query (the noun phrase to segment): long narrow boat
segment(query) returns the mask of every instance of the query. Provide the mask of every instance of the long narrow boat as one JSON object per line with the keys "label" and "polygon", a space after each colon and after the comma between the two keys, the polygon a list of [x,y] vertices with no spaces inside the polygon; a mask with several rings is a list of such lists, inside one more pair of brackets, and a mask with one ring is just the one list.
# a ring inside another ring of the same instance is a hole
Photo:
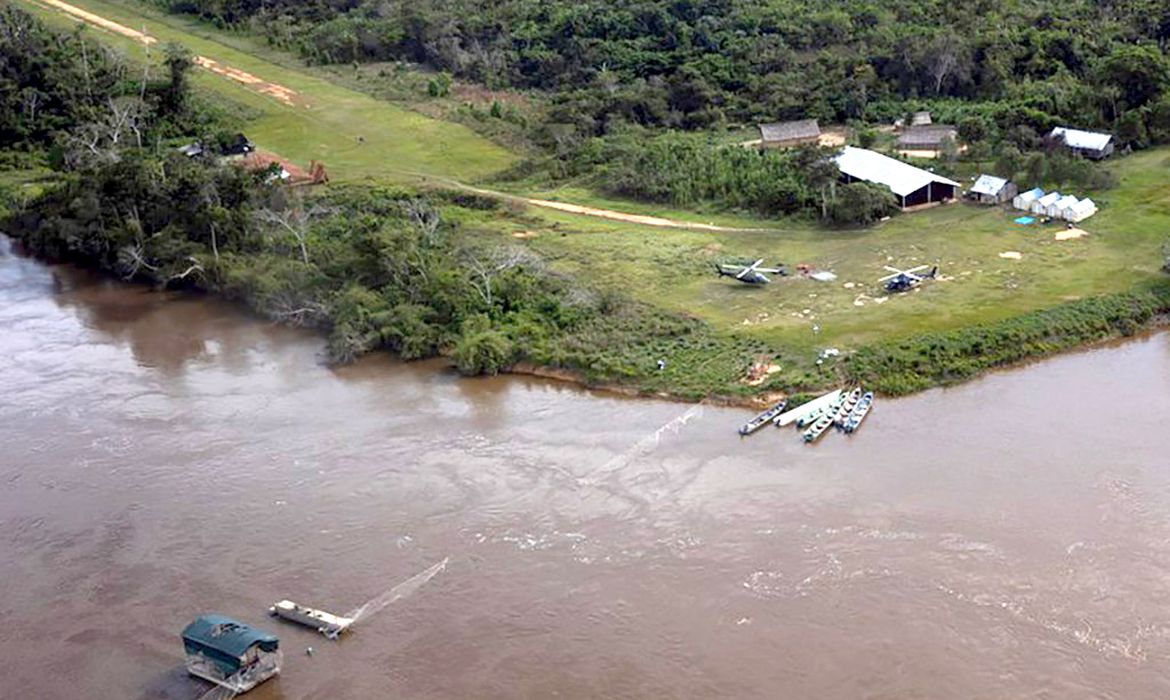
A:
{"label": "long narrow boat", "polygon": [[841,390],[835,390],[815,399],[790,410],[776,417],[772,422],[778,427],[783,427],[793,423],[799,419],[809,414],[819,410],[830,404],[842,394]]}
{"label": "long narrow boat", "polygon": [[352,618],[335,615],[322,610],[302,606],[289,600],[283,600],[276,603],[268,609],[270,613],[290,621],[298,623],[314,629],[328,637],[335,639],[356,621]]}
{"label": "long narrow boat", "polygon": [[762,412],[740,427],[738,431],[741,436],[746,436],[755,432],[773,420],[783,412],[787,405],[787,400],[781,400],[770,408]]}
{"label": "long narrow boat", "polygon": [[867,392],[850,414],[843,427],[844,431],[851,434],[857,430],[871,409],[874,397],[872,392]]}
{"label": "long narrow boat", "polygon": [[856,387],[847,394],[839,410],[834,418],[834,426],[840,429],[861,399],[863,395],[862,387]]}
{"label": "long narrow boat", "polygon": [[840,395],[831,403],[822,410],[816,418],[802,435],[805,442],[812,442],[818,439],[827,429],[833,425],[837,414],[846,399],[845,395]]}
{"label": "long narrow boat", "polygon": [[805,443],[811,443],[820,438],[829,427],[833,425],[835,414],[826,412],[801,435]]}

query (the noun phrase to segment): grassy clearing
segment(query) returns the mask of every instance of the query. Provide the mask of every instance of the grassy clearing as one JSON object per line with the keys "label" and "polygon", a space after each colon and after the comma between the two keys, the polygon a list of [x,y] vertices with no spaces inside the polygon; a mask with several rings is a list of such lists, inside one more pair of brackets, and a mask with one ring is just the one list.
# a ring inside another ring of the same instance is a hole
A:
{"label": "grassy clearing", "polygon": [[[1090,237],[1058,243],[1052,237],[1062,226],[1020,226],[1012,222],[1015,212],[966,204],[953,204],[896,218],[875,228],[855,231],[833,231],[798,225],[785,230],[735,234],[637,230],[629,226],[613,232],[583,231],[579,235],[539,236],[529,240],[571,273],[588,276],[602,287],[622,290],[646,302],[701,318],[718,330],[746,335],[807,359],[815,349],[830,346],[851,349],[886,340],[989,323],[1074,300],[1133,289],[1160,277],[1159,247],[1170,231],[1170,194],[1165,185],[1170,167],[1170,149],[1158,149],[1119,159],[1106,166],[1115,169],[1122,183],[1115,190],[1089,194],[1101,205],[1101,213],[1084,223]],[[761,258],[793,264],[806,263],[838,273],[838,280],[828,284],[792,277],[759,289],[715,277],[711,267],[717,260]],[[916,291],[876,302],[885,295],[877,281],[886,264],[909,266],[939,263],[943,278]],[[1022,260],[1003,259],[1000,252],[1021,252]]]}
{"label": "grassy clearing", "polygon": [[[226,78],[198,70],[195,79],[199,88],[221,94],[258,111],[260,116],[247,124],[248,135],[260,146],[303,164],[314,158],[326,163],[334,180],[373,178],[384,180],[417,181],[422,176],[450,177],[473,182],[510,166],[516,157],[463,125],[437,120],[346,88],[298,68],[275,62],[257,43],[243,37],[213,35],[189,21],[162,14],[140,5],[131,7],[101,0],[78,0],[76,6],[165,41],[181,42],[195,53],[297,91],[305,104],[290,108]],[[76,22],[29,0],[18,0],[19,4],[55,26],[71,26]],[[118,46],[137,59],[143,56],[145,48],[131,40],[93,28],[107,42]]]}
{"label": "grassy clearing", "polygon": [[[715,233],[654,228],[511,205],[490,212],[452,211],[469,229],[533,247],[560,269],[599,290],[631,297],[645,305],[703,321],[705,329],[680,334],[676,343],[639,330],[654,317],[648,313],[597,331],[596,379],[617,377],[648,390],[694,395],[776,389],[811,389],[834,381],[837,370],[813,365],[818,349],[835,346],[861,355],[878,345],[887,348],[866,366],[865,375],[876,382],[887,363],[902,375],[919,359],[894,350],[899,341],[934,337],[944,347],[971,347],[964,329],[1010,326],[1020,316],[1031,314],[1028,328],[1048,321],[1036,312],[1089,298],[1152,288],[1162,280],[1160,247],[1170,234],[1170,149],[1163,148],[1117,159],[1103,166],[1115,170],[1121,185],[1109,191],[1076,193],[1094,197],[1102,211],[1083,225],[1090,237],[1058,243],[1052,237],[1061,226],[1018,226],[1013,211],[958,203],[899,217],[869,230],[831,231],[804,222],[776,221],[613,200],[577,186],[533,192],[531,183],[510,183],[528,195],[596,207],[762,231]],[[105,0],[81,0],[76,4],[110,19],[189,46],[194,51],[298,91],[309,106],[291,109],[226,79],[199,71],[198,86],[258,111],[246,130],[260,145],[297,161],[324,160],[335,180],[393,180],[416,183],[422,178],[479,181],[510,166],[515,157],[462,126],[432,119],[336,84],[243,36],[216,33],[192,22]],[[714,262],[761,258],[795,267],[799,262],[836,272],[838,279],[830,284],[792,277],[758,289],[714,276]],[[913,293],[886,297],[878,281],[887,265],[939,264],[942,278]],[[785,370],[759,388],[737,385],[752,355],[777,354]],[[1088,334],[1068,333],[1061,342],[1037,341],[1035,352],[1046,352],[1100,337],[1113,326],[1092,326]],[[931,383],[969,376],[948,365],[924,376]],[[124,38],[102,37],[141,57],[143,48]],[[41,8],[36,13],[59,26],[73,21]],[[612,342],[636,347],[637,351],[604,352]],[[656,357],[669,359],[665,373],[650,371]],[[1021,260],[1000,258],[1007,250],[1021,253]]]}

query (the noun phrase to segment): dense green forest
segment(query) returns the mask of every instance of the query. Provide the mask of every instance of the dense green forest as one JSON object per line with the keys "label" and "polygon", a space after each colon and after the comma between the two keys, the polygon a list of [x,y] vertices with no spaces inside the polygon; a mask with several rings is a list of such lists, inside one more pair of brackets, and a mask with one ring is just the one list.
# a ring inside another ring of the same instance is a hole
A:
{"label": "dense green forest", "polygon": [[237,30],[256,33],[316,64],[405,61],[443,72],[432,82],[432,96],[446,93],[449,75],[491,87],[525,90],[541,107],[525,121],[528,137],[540,150],[512,175],[530,180],[577,181],[609,194],[690,207],[704,205],[768,215],[806,214],[837,223],[867,223],[888,207],[865,188],[826,191],[820,174],[827,168],[808,155],[744,153],[712,138],[688,139],[672,130],[714,134],[724,127],[805,117],[849,125],[872,142],[872,125],[887,124],[915,109],[932,109],[936,121],[956,124],[971,158],[994,162],[1001,176],[1025,176],[1034,184],[1100,185],[1093,174],[1044,161],[1042,135],[1058,124],[1111,130],[1122,150],[1170,141],[1170,66],[1163,51],[1170,32],[1170,2],[1028,1],[952,3],[941,0],[901,3],[866,0],[646,0],[630,3],[511,0],[420,0],[404,3],[361,0],[153,0],[170,11],[191,14]]}
{"label": "dense green forest", "polygon": [[[344,363],[375,349],[388,349],[409,360],[448,354],[466,374],[492,373],[521,361],[569,369],[597,382],[649,377],[651,385],[699,395],[732,383],[754,355],[767,350],[760,343],[714,336],[702,322],[656,311],[612,294],[600,293],[556,273],[530,249],[456,223],[459,218],[505,215],[497,201],[464,194],[355,186],[309,192],[285,185],[270,171],[252,172],[217,158],[212,148],[196,158],[179,154],[174,145],[199,135],[208,144],[231,135],[223,115],[202,105],[189,86],[190,57],[179,47],[167,47],[165,76],[154,77],[78,34],[53,33],[21,11],[0,10],[0,96],[10,108],[0,118],[21,132],[5,131],[4,152],[43,158],[58,171],[53,183],[29,202],[3,196],[1,227],[37,255],[95,267],[125,279],[170,288],[215,292],[239,300],[273,320],[319,328],[327,333],[329,359]],[[708,364],[713,356],[719,369],[685,377],[688,358]],[[669,373],[651,374],[655,359],[668,354],[677,361]],[[0,170],[13,159],[0,157]]]}
{"label": "dense green forest", "polygon": [[171,11],[195,14],[227,26],[249,28],[317,63],[410,60],[491,86],[534,88],[555,93],[559,104],[552,119],[600,134],[623,122],[697,129],[722,121],[814,117],[826,121],[893,119],[913,100],[979,102],[982,113],[1003,129],[1025,124],[1043,130],[1051,119],[1075,119],[1086,126],[1110,125],[1125,112],[1157,104],[1162,95],[1166,64],[1161,50],[1170,34],[1170,3],[1160,0],[1123,2],[984,0],[961,3],[938,0],[901,3],[864,0],[645,0],[631,3],[510,0],[421,0],[397,3],[363,0],[155,0]]}

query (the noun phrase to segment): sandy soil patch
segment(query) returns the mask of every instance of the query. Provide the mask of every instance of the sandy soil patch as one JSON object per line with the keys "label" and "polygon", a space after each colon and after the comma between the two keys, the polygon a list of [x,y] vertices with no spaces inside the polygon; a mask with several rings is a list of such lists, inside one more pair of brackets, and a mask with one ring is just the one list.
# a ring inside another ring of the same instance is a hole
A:
{"label": "sandy soil patch", "polygon": [[1077,239],[1089,235],[1088,231],[1078,228],[1072,228],[1059,231],[1053,236],[1056,241],[1063,241]]}
{"label": "sandy soil patch", "polygon": [[311,174],[303,168],[273,153],[256,150],[237,161],[249,170],[255,171],[262,170],[274,164],[278,164],[289,173],[291,184],[307,183],[312,180]]}
{"label": "sandy soil patch", "polygon": [[299,95],[294,91],[286,87],[266,81],[244,71],[223,65],[212,59],[201,56],[195,56],[192,62],[211,72],[243,84],[261,93],[274,98],[288,106],[296,106]]}
{"label": "sandy soil patch", "polygon": [[[295,106],[300,101],[298,93],[286,87],[266,81],[246,72],[227,66],[207,57],[195,56],[192,61],[201,67],[214,73],[243,84],[256,91],[269,96],[289,106]],[[59,0],[36,0],[41,3],[87,23],[119,35],[133,39],[148,46],[157,44],[159,39],[109,20]]]}
{"label": "sandy soil patch", "polygon": [[149,46],[157,43],[157,39],[106,19],[82,9],[56,0],[37,0],[42,4],[59,10],[93,25],[123,36],[134,39]]}
{"label": "sandy soil patch", "polygon": [[659,217],[632,214],[548,200],[525,198],[521,200],[530,205],[573,213],[650,226],[721,232],[732,232],[745,230],[714,225],[673,220]]}

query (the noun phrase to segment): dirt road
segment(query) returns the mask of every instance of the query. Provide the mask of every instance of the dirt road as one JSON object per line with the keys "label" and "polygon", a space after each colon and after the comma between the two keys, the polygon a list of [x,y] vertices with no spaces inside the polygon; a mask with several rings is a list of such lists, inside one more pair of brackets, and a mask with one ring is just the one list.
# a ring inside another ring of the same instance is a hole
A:
{"label": "dirt road", "polygon": [[[764,229],[751,229],[728,227],[590,207],[563,202],[512,195],[496,191],[473,187],[451,180],[452,185],[483,195],[520,202],[532,206],[575,214],[647,226],[713,232],[756,232]],[[204,56],[195,56],[193,60],[195,64],[211,72],[242,84],[255,91],[273,98],[289,107],[310,107],[304,97],[293,90]],[[142,31],[135,30],[60,0],[32,0],[42,5],[56,10],[85,23],[151,46],[158,44],[158,39]]]}

